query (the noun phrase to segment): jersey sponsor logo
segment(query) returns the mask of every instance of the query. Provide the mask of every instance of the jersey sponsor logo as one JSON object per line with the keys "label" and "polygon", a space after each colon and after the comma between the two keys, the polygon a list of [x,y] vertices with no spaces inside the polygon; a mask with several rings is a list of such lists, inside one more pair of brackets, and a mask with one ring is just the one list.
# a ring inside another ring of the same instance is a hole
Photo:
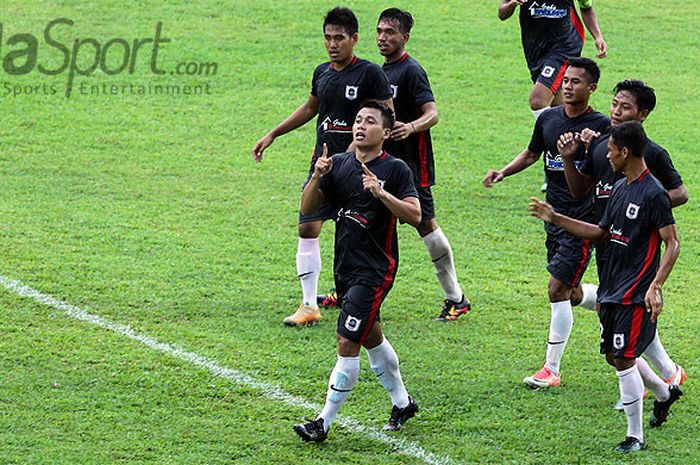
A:
{"label": "jersey sponsor logo", "polygon": [[392,93],[392,98],[395,99],[397,98],[398,92],[398,87],[399,86],[391,84],[390,86]]}
{"label": "jersey sponsor logo", "polygon": [[619,350],[624,348],[625,346],[625,335],[623,334],[614,334],[613,339],[613,345],[614,349]]}
{"label": "jersey sponsor logo", "polygon": [[357,332],[360,327],[362,320],[354,317],[350,315],[348,315],[344,324],[345,328],[349,331],[352,332]]}
{"label": "jersey sponsor logo", "polygon": [[626,214],[627,218],[631,219],[632,220],[637,219],[640,207],[637,205],[630,202],[627,207]]}
{"label": "jersey sponsor logo", "polygon": [[596,186],[596,188],[595,197],[599,199],[605,198],[609,198],[610,195],[612,191],[613,186],[608,183],[603,183],[603,181],[599,181]]}
{"label": "jersey sponsor logo", "polygon": [[366,229],[369,224],[369,220],[357,211],[350,210],[346,210],[342,208],[338,210],[338,218],[347,218],[354,221]]}
{"label": "jersey sponsor logo", "polygon": [[[548,150],[545,155],[545,169],[552,171],[564,171],[564,165],[563,161],[562,156],[558,153],[554,155]],[[584,162],[575,160],[574,164],[577,169],[581,168]]]}
{"label": "jersey sponsor logo", "polygon": [[330,117],[326,117],[321,123],[320,125],[324,132],[342,133],[351,132],[352,128],[344,120],[332,119]]}
{"label": "jersey sponsor logo", "polygon": [[624,246],[628,246],[630,241],[629,237],[625,236],[623,232],[622,228],[616,229],[613,224],[610,229],[610,241],[617,243]]}
{"label": "jersey sponsor logo", "polygon": [[530,13],[532,18],[538,18],[557,19],[564,18],[568,13],[568,9],[558,9],[555,4],[551,4],[534,2],[529,8]]}
{"label": "jersey sponsor logo", "polygon": [[349,100],[355,100],[358,96],[358,86],[354,86],[346,85],[345,93],[345,97]]}
{"label": "jersey sponsor logo", "polygon": [[547,78],[552,77],[553,73],[554,75],[555,68],[551,66],[548,65],[544,67],[541,73],[542,76]]}

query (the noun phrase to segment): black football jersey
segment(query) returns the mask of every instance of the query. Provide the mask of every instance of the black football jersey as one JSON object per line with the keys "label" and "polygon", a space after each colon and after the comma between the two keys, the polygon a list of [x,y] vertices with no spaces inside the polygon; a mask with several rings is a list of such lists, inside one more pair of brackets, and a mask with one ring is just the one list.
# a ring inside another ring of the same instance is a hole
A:
{"label": "black football jersey", "polygon": [[370,99],[387,100],[392,97],[386,76],[380,66],[365,60],[354,57],[350,65],[340,71],[336,71],[329,62],[323,63],[315,69],[312,80],[311,94],[319,99],[319,109],[317,121],[317,133],[315,149],[312,157],[311,171],[317,157],[321,155],[323,144],[327,144],[330,155],[346,152],[353,139],[352,134],[352,127],[357,113],[362,103]]}
{"label": "black football jersey", "polygon": [[[392,283],[397,270],[399,255],[396,232],[396,218],[388,208],[370,192],[363,189],[362,178],[364,174],[361,164],[352,151],[332,156],[333,161],[332,170],[321,178],[320,186],[326,198],[339,207],[335,234],[334,273],[336,282],[353,283],[362,283],[368,285],[387,285]],[[384,152],[379,156],[366,164],[367,168],[377,176],[384,189],[399,199],[418,196],[412,181],[412,173],[404,162]]]}
{"label": "black football jersey", "polygon": [[[383,65],[383,69],[387,76],[391,88],[396,118],[400,122],[407,123],[415,120],[421,116],[420,107],[426,103],[435,101],[426,73],[417,61],[406,53],[403,57],[396,62]],[[405,161],[413,173],[415,185],[419,187],[429,187],[435,183],[435,170],[430,130],[410,134],[406,139],[399,141],[389,139],[384,146],[387,152]]]}
{"label": "black football jersey", "polygon": [[[536,122],[529,148],[533,152],[543,154],[544,166],[547,185],[546,199],[558,213],[580,220],[592,222],[592,194],[587,195],[583,198],[575,198],[571,193],[565,178],[563,160],[557,149],[557,142],[560,136],[567,132],[579,132],[587,128],[606,134],[610,125],[610,119],[606,116],[589,107],[586,112],[574,118],[569,118],[564,111],[564,106],[558,106],[542,113]],[[581,167],[585,154],[582,146],[574,157],[574,163],[577,168]],[[559,234],[562,230],[558,227],[545,222],[545,228],[549,234]]]}
{"label": "black football jersey", "polygon": [[607,242],[607,258],[598,292],[598,302],[603,303],[613,303],[625,305],[644,303],[644,297],[659,268],[662,241],[659,229],[675,223],[671,210],[670,197],[659,181],[647,170],[636,180],[628,185],[626,178],[618,180],[614,186],[599,226],[609,232],[609,238]]}

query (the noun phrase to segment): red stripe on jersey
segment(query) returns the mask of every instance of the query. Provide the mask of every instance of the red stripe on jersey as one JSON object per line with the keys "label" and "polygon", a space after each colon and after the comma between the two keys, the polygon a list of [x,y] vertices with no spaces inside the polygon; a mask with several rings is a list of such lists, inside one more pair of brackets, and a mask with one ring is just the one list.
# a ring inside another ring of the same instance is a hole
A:
{"label": "red stripe on jersey", "polygon": [[648,168],[639,176],[640,177],[636,180],[639,181],[643,180],[646,176],[648,173],[649,175],[649,170]]}
{"label": "red stripe on jersey", "polygon": [[384,252],[388,259],[388,265],[383,284],[377,287],[375,291],[368,321],[364,333],[360,336],[359,344],[363,345],[373,325],[380,306],[393,281],[396,264],[396,260],[392,253],[396,222],[396,218],[393,214],[390,218]]}
{"label": "red stripe on jersey", "polygon": [[635,281],[627,292],[623,296],[621,300],[621,304],[626,305],[632,304],[632,298],[634,291],[642,277],[649,269],[652,265],[660,244],[660,235],[657,229],[651,234],[646,255],[643,264],[642,268]]}
{"label": "red stripe on jersey", "polygon": [[560,86],[563,79],[565,73],[568,67],[568,60],[566,60],[562,65],[557,76],[553,82],[550,88],[551,91],[555,94],[556,94]]}
{"label": "red stripe on jersey", "polygon": [[382,150],[381,155],[380,153],[379,159],[382,160],[386,158],[388,154],[387,153],[386,151]]}
{"label": "red stripe on jersey", "polygon": [[427,156],[427,146],[426,142],[425,131],[418,133],[418,138],[419,160],[420,171],[421,187],[428,187],[429,185],[428,175]]}
{"label": "red stripe on jersey", "polygon": [[358,57],[357,56],[353,56],[353,58],[350,64],[350,66],[354,65],[358,60]]}
{"label": "red stripe on jersey", "polygon": [[404,54],[397,62],[400,63],[404,61],[408,58],[409,55],[406,51]]}
{"label": "red stripe on jersey", "polygon": [[582,45],[585,41],[585,33],[584,26],[581,21],[578,15],[574,6],[572,4],[571,13],[571,21],[574,27],[581,39]]}
{"label": "red stripe on jersey", "polygon": [[587,260],[590,254],[590,250],[591,244],[589,240],[584,240],[583,251],[583,255],[581,261],[574,277],[573,281],[570,285],[572,287],[576,287],[580,278],[580,277],[584,270],[587,262]]}
{"label": "red stripe on jersey", "polygon": [[633,313],[628,344],[624,353],[624,358],[636,358],[636,345],[640,334],[644,316],[645,306],[641,304],[638,304],[633,306]]}

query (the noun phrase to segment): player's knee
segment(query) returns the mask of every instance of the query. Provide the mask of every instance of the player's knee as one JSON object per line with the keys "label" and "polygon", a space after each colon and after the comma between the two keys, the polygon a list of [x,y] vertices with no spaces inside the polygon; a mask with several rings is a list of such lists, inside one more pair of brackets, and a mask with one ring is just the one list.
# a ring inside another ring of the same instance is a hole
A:
{"label": "player's knee", "polygon": [[607,363],[612,366],[615,367],[615,363],[613,354],[611,353],[606,353],[605,355]]}
{"label": "player's knee", "polygon": [[318,238],[320,234],[321,230],[322,222],[308,222],[306,223],[300,223],[298,226],[298,233],[300,238],[307,239],[311,239]]}
{"label": "player's knee", "polygon": [[572,294],[572,290],[569,286],[562,282],[554,278],[549,281],[548,292],[550,302],[558,302],[570,299]]}
{"label": "player's knee", "polygon": [[576,306],[580,304],[582,302],[583,298],[583,291],[580,285],[575,288],[571,290],[571,295],[570,299],[572,306]]}
{"label": "player's knee", "polygon": [[438,229],[438,225],[435,219],[431,218],[432,219],[422,220],[416,227],[417,232],[419,233],[420,237],[423,237]]}
{"label": "player's knee", "polygon": [[338,355],[345,357],[351,357],[359,355],[360,345],[342,336],[338,335]]}

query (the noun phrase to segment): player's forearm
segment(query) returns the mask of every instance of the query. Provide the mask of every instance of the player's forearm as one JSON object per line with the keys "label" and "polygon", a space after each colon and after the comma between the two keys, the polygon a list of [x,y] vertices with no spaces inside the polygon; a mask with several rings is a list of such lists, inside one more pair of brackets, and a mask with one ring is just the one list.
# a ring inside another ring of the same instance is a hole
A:
{"label": "player's forearm", "polygon": [[608,232],[597,225],[574,219],[558,213],[554,213],[551,223],[562,228],[571,234],[577,237],[598,242],[602,241],[607,238]]}
{"label": "player's forearm", "polygon": [[425,112],[417,119],[408,123],[412,126],[413,132],[420,132],[425,131],[431,128],[437,124],[439,119],[437,109],[433,109],[431,108]]}
{"label": "player's forearm", "polygon": [[513,159],[510,163],[500,170],[500,172],[504,177],[511,176],[520,172],[527,168],[536,162],[539,158],[540,154],[532,152],[528,149],[526,149]]}
{"label": "player's forearm", "polygon": [[269,135],[276,138],[294,130],[302,126],[315,117],[318,112],[305,103],[296,110],[287,118],[282,122],[270,131]]}
{"label": "player's forearm", "polygon": [[581,13],[582,19],[586,27],[594,39],[598,39],[602,38],[602,33],[600,29],[595,11],[593,7],[581,9]]}
{"label": "player's forearm", "polygon": [[504,21],[512,16],[517,6],[517,2],[510,0],[512,1],[504,1],[499,5],[498,16],[501,21]]}
{"label": "player's forearm", "polygon": [[684,184],[680,186],[670,190],[668,192],[671,202],[672,208],[682,205],[688,202],[689,196],[688,192]]}
{"label": "player's forearm", "polygon": [[400,221],[416,226],[421,223],[421,211],[418,199],[411,197],[404,199],[399,199],[383,189],[379,198],[382,202]]}
{"label": "player's forearm", "polygon": [[584,197],[589,192],[593,185],[593,178],[580,172],[575,166],[573,162],[570,158],[564,158],[564,171],[566,182],[573,196],[577,198]]}
{"label": "player's forearm", "polygon": [[316,212],[322,203],[323,203],[324,197],[323,191],[319,188],[320,184],[320,177],[315,174],[314,173],[301,194],[300,210],[303,215],[310,215]]}

